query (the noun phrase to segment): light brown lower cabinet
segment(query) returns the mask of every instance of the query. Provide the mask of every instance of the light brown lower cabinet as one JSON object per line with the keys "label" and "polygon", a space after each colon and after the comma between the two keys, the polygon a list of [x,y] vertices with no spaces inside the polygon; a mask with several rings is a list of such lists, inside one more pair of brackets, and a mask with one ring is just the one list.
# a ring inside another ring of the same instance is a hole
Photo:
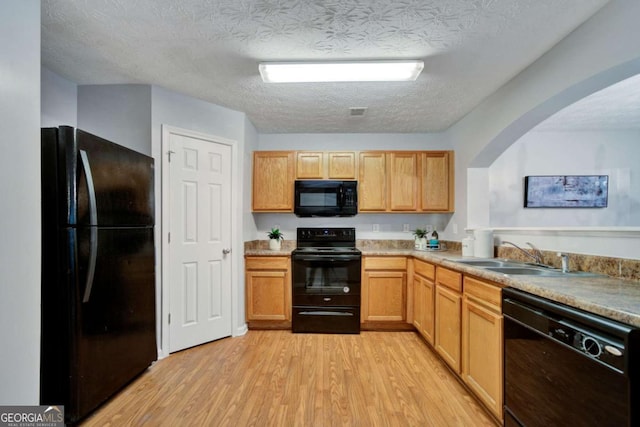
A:
{"label": "light brown lower cabinet", "polygon": [[287,321],[291,319],[291,290],[290,257],[267,257],[246,257],[245,262],[246,308],[246,321],[256,320]]}
{"label": "light brown lower cabinet", "polygon": [[435,305],[435,349],[445,361],[457,374],[461,374],[461,331],[462,289],[462,274],[458,272],[442,267],[438,266],[436,270]]}
{"label": "light brown lower cabinet", "polygon": [[361,322],[393,321],[403,322],[406,318],[407,261],[405,257],[363,257],[363,271],[361,289]]}
{"label": "light brown lower cabinet", "polygon": [[501,287],[470,277],[464,277],[464,296],[462,304],[462,377],[466,384],[498,419],[502,421],[503,391],[503,317],[501,313]]}
{"label": "light brown lower cabinet", "polygon": [[435,286],[434,282],[435,276],[435,265],[415,259],[414,262],[414,285],[413,289],[414,295],[413,303],[414,311],[413,325],[429,344],[434,345],[435,331]]}

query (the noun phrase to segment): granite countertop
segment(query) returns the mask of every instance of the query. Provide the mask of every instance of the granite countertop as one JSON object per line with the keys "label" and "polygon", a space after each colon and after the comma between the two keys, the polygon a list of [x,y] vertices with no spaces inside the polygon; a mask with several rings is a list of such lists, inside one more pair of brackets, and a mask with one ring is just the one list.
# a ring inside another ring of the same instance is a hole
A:
{"label": "granite countertop", "polygon": [[542,297],[634,326],[640,327],[640,284],[636,281],[613,278],[608,276],[586,277],[558,277],[522,275],[518,276],[509,276],[456,262],[456,258],[461,258],[460,252],[449,251],[435,252],[396,249],[386,250],[362,250],[363,255],[410,255],[416,258],[421,259],[496,283],[504,287],[512,287]]}
{"label": "granite countertop", "polygon": [[282,248],[284,249],[278,250],[262,249],[246,249],[244,255],[247,256],[290,256],[293,249],[288,248],[288,249]]}
{"label": "granite countertop", "polygon": [[[479,278],[488,280],[504,287],[510,287],[612,319],[631,325],[640,327],[640,282],[620,279],[607,276],[585,277],[557,277],[524,275],[520,276],[509,276],[456,262],[455,259],[461,259],[460,251],[421,251],[410,249],[360,248],[363,256],[409,256],[459,271]],[[290,256],[292,248],[284,249],[280,251],[273,251],[261,249],[251,249],[246,251],[245,256]]]}

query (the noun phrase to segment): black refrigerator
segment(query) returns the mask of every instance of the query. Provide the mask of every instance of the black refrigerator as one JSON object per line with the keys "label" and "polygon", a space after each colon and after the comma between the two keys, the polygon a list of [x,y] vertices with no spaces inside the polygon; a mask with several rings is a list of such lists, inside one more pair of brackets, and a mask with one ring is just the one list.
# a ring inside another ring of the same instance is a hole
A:
{"label": "black refrigerator", "polygon": [[42,405],[65,405],[65,422],[74,425],[152,364],[157,359],[155,295],[154,208],[154,159],[73,127],[61,126],[57,128],[44,128],[41,133],[42,223],[41,374],[40,399]]}

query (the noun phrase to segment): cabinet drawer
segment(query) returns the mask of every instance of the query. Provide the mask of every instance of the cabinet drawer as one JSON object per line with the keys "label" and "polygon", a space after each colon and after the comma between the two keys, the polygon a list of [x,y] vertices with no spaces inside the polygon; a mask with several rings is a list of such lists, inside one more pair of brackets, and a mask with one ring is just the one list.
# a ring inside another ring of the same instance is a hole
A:
{"label": "cabinet drawer", "polygon": [[433,280],[435,279],[435,265],[422,261],[415,259],[414,262],[414,270],[415,274],[418,274],[428,279]]}
{"label": "cabinet drawer", "polygon": [[458,292],[462,292],[462,274],[458,272],[444,268],[445,267],[438,267],[436,271],[437,271],[437,283],[447,287]]}
{"label": "cabinet drawer", "polygon": [[365,270],[406,270],[406,266],[407,262],[406,257],[363,257],[363,265]]}
{"label": "cabinet drawer", "polygon": [[361,306],[361,295],[295,295],[293,302],[293,306],[315,306],[319,307],[326,306]]}
{"label": "cabinet drawer", "polygon": [[464,277],[464,294],[472,296],[493,306],[499,313],[501,310],[501,288],[499,285],[495,285],[470,277]]}
{"label": "cabinet drawer", "polygon": [[290,257],[277,257],[265,256],[263,257],[247,257],[245,260],[245,268],[248,270],[288,270],[290,266]]}

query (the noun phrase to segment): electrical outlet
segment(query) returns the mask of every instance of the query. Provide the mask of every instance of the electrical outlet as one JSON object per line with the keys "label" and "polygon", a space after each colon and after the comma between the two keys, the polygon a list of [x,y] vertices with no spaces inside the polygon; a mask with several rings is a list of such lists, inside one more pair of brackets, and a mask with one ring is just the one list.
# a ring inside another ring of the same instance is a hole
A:
{"label": "electrical outlet", "polygon": [[428,225],[425,226],[425,228],[427,232],[428,233],[429,233],[433,232],[434,228],[433,225],[428,224]]}
{"label": "electrical outlet", "polygon": [[277,224],[273,226],[273,228],[278,229],[280,229],[280,226]]}
{"label": "electrical outlet", "polygon": [[453,223],[452,226],[453,235],[454,234],[458,234],[458,227],[457,223]]}
{"label": "electrical outlet", "polygon": [[378,232],[380,231],[379,224],[373,224],[372,227],[372,231],[374,232]]}
{"label": "electrical outlet", "polygon": [[410,232],[410,225],[408,224],[403,224],[403,232],[407,233]]}

